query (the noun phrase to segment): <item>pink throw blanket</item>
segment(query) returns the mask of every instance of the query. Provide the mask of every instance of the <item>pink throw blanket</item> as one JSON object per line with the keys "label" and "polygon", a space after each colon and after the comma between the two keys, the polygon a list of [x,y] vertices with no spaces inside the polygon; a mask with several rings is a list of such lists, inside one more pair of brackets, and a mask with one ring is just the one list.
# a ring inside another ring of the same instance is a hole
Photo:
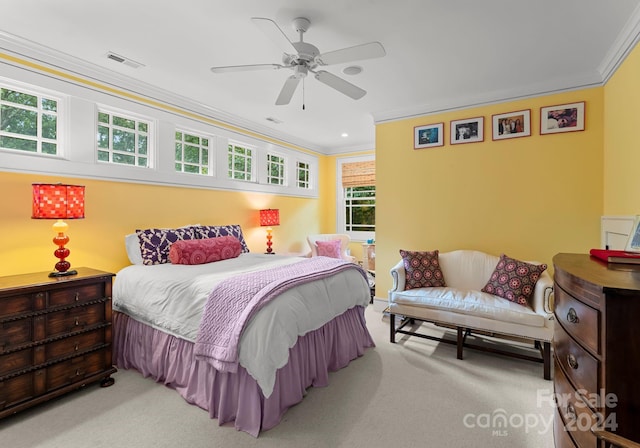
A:
{"label": "pink throw blanket", "polygon": [[245,326],[257,311],[283,291],[298,285],[326,277],[347,269],[358,269],[366,280],[366,274],[358,265],[337,259],[325,257],[313,257],[296,263],[260,271],[241,274],[222,281],[210,293],[204,310],[194,348],[195,357],[207,360],[213,367],[222,372],[236,372],[238,364],[238,348],[240,337]]}

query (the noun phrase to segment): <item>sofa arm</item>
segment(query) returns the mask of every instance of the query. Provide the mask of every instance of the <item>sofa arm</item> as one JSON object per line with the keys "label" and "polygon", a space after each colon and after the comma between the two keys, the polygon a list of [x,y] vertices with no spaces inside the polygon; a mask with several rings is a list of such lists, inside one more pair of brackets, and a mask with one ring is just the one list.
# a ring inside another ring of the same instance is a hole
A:
{"label": "sofa arm", "polygon": [[390,272],[393,281],[392,288],[389,293],[393,292],[402,291],[405,289],[405,273],[404,264],[401,259],[395,266],[391,268]]}
{"label": "sofa arm", "polygon": [[547,315],[553,314],[554,309],[553,300],[554,296],[553,281],[551,277],[547,272],[543,272],[536,284],[532,301],[532,306],[535,311],[540,314]]}

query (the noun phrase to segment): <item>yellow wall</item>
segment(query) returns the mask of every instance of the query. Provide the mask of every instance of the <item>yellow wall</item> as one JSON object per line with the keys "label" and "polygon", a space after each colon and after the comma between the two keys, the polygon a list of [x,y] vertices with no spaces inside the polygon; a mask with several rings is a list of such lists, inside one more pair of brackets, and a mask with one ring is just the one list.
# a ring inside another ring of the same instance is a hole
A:
{"label": "yellow wall", "polygon": [[604,118],[605,128],[604,155],[604,215],[631,215],[640,214],[640,177],[639,173],[640,163],[639,130],[640,116],[640,87],[638,83],[640,76],[640,46],[636,46],[605,86],[605,114]]}
{"label": "yellow wall", "polygon": [[[276,253],[305,253],[309,251],[305,238],[308,233],[317,233],[321,231],[319,224],[322,214],[319,200],[261,194],[160,186],[0,172],[0,190],[3,194],[2,214],[0,218],[0,234],[4,235],[0,260],[0,275],[5,275],[52,270],[55,263],[52,225],[53,220],[31,220],[31,184],[35,182],[68,183],[85,185],[85,219],[68,221],[70,242],[67,247],[72,251],[68,259],[73,267],[87,266],[113,272],[129,264],[124,245],[124,236],[138,228],[157,227],[173,227],[197,223],[213,225],[240,224],[251,252],[263,252],[266,247],[266,231],[258,225],[260,208],[279,208],[281,225],[273,228],[273,247]],[[321,166],[319,172],[323,177],[325,168]]]}
{"label": "yellow wall", "polygon": [[[376,177],[377,191],[376,240],[377,296],[383,298],[391,285],[389,270],[400,258],[398,249],[448,251],[458,249],[475,249],[498,255],[504,253],[516,258],[543,262],[551,265],[552,256],[559,252],[585,252],[599,245],[599,228],[603,205],[603,126],[604,88],[589,89],[379,124],[376,128]],[[585,131],[540,136],[540,107],[567,103],[586,101]],[[504,140],[492,141],[491,115],[531,108],[531,136]],[[449,145],[449,121],[484,116],[484,142]],[[413,150],[414,126],[445,122],[445,147]]]}

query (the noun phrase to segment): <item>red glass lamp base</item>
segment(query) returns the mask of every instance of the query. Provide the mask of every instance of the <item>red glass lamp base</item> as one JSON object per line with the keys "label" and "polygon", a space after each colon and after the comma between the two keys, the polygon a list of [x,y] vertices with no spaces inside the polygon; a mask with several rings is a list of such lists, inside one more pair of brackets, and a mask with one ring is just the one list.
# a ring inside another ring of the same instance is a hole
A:
{"label": "red glass lamp base", "polygon": [[70,253],[69,249],[68,249],[63,246],[69,242],[69,237],[62,232],[59,232],[53,239],[54,244],[59,247],[54,251],[54,255],[60,260],[55,264],[56,271],[50,273],[48,277],[57,277],[68,276],[77,274],[77,270],[69,270],[71,265],[66,259]]}

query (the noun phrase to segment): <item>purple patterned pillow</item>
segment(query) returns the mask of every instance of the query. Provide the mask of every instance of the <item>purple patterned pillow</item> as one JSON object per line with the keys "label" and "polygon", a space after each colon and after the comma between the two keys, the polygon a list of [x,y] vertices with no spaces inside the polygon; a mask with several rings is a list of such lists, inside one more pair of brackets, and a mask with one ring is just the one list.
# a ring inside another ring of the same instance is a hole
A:
{"label": "purple patterned pillow", "polygon": [[438,256],[439,250],[424,252],[399,250],[402,257],[405,270],[405,290],[428,287],[445,287],[446,283],[439,262]]}
{"label": "purple patterned pillow", "polygon": [[194,226],[195,238],[199,239],[212,238],[224,236],[233,236],[239,240],[242,248],[242,253],[250,253],[249,249],[245,241],[240,225],[227,225],[223,226]]}
{"label": "purple patterned pillow", "polygon": [[172,264],[183,264],[187,265],[202,264],[238,257],[241,252],[241,245],[237,238],[230,236],[224,236],[215,238],[199,239],[177,241],[171,245],[169,252],[169,258]]}
{"label": "purple patterned pillow", "polygon": [[152,228],[143,230],[136,230],[140,244],[141,253],[144,265],[152,265],[169,263],[169,252],[171,244],[180,240],[188,240],[195,239],[194,231],[192,227],[183,227],[185,228],[171,229]]}
{"label": "purple patterned pillow", "polygon": [[502,254],[498,263],[487,284],[483,287],[481,291],[495,295],[526,307],[529,305],[529,300],[533,293],[537,282],[540,276],[547,268],[546,264],[535,265],[514,259]]}

